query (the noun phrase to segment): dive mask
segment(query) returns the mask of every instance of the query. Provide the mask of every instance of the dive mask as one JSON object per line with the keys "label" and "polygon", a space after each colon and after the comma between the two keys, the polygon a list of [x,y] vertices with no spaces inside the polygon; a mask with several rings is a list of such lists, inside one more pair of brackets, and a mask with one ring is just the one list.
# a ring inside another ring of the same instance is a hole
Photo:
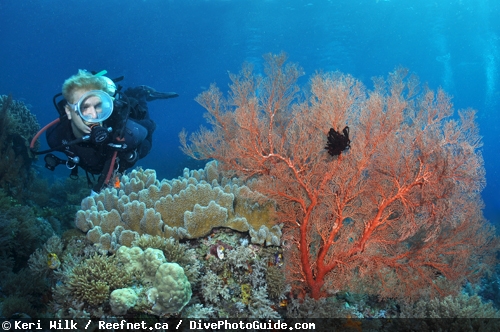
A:
{"label": "dive mask", "polygon": [[92,90],[82,95],[76,104],[67,103],[85,122],[90,123],[100,123],[104,121],[109,118],[112,113],[113,109],[113,100],[111,96],[105,92],[101,90]]}

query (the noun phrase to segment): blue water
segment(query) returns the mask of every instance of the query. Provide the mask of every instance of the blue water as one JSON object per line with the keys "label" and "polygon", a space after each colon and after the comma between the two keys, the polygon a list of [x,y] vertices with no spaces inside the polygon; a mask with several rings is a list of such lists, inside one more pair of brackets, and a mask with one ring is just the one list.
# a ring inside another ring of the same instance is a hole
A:
{"label": "blue water", "polygon": [[385,75],[399,65],[409,68],[433,89],[441,86],[452,95],[456,109],[471,107],[478,110],[478,118],[484,141],[483,151],[487,173],[487,186],[483,194],[486,205],[485,214],[489,220],[500,224],[500,160],[498,156],[500,91],[500,9],[499,0],[377,0],[307,0],[230,0],[226,1],[178,0],[79,0],[0,1],[0,94],[8,93],[30,105],[42,126],[58,116],[51,102],[52,95],[60,91],[63,80],[81,69],[100,71],[105,68],[111,77],[125,75],[124,86],[147,84],[161,91],[174,91],[180,94],[179,98],[150,103],[151,115],[158,125],[152,153],[140,162],[143,167],[156,169],[160,178],[171,178],[180,175],[182,168],[193,165],[179,150],[178,133],[184,128],[191,132],[204,123],[203,110],[193,99],[213,81],[225,90],[228,83],[228,71],[237,72],[244,61],[250,61],[261,69],[263,53],[285,51],[292,62],[299,62],[306,74],[302,81],[317,70],[338,70],[349,73],[369,84],[372,76]]}

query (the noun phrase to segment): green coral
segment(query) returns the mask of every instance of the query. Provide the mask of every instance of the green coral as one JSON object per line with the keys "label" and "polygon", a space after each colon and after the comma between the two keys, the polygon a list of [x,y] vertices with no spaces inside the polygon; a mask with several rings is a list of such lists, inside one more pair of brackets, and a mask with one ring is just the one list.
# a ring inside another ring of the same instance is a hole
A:
{"label": "green coral", "polygon": [[69,279],[68,286],[74,297],[91,305],[99,305],[106,301],[109,297],[111,291],[129,286],[133,280],[133,274],[122,269],[114,256],[103,256],[95,254],[93,256],[83,261],[72,269]]}

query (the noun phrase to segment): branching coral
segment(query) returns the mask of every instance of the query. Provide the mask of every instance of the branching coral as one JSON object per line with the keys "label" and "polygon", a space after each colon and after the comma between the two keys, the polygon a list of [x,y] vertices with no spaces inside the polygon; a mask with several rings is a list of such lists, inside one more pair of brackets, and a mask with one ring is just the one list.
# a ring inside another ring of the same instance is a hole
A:
{"label": "branching coral", "polygon": [[[6,299],[2,303],[3,307],[1,310],[3,311],[3,315],[7,315],[7,311],[11,310],[14,306],[17,308],[17,312],[33,315],[33,312],[39,313],[45,311],[45,304],[43,300],[45,300],[50,288],[49,284],[44,278],[33,278],[32,272],[25,268],[15,273],[11,272],[3,274],[0,280],[0,286],[3,295]],[[18,303],[25,303],[24,307],[17,307]],[[7,299],[11,299],[14,302],[8,303]],[[12,305],[12,307],[7,308]]]}
{"label": "branching coral", "polygon": [[461,294],[455,297],[449,296],[441,299],[437,298],[429,300],[421,300],[413,304],[406,304],[402,306],[402,310],[401,317],[404,318],[500,318],[500,313],[493,307],[492,303],[483,303],[480,297],[476,295],[470,296],[466,294]]}
{"label": "branching coral", "polygon": [[0,188],[4,188],[9,194],[17,198],[22,198],[25,193],[24,191],[29,182],[33,174],[30,166],[35,158],[32,154],[29,148],[29,140],[35,135],[39,128],[36,118],[22,102],[12,100],[11,96],[2,95],[0,98]]}
{"label": "branching coral", "polygon": [[[339,73],[317,73],[302,91],[297,82],[303,71],[298,65],[287,63],[287,55],[265,54],[264,75],[246,63],[238,74],[230,74],[230,92],[225,96],[215,84],[195,98],[207,111],[206,117],[211,126],[191,135],[189,143],[185,131],[180,135],[182,150],[194,159],[216,159],[227,175],[254,180],[249,187],[275,200],[278,207],[279,221],[285,224],[286,238],[287,279],[293,286],[295,295],[303,297],[308,292],[315,300],[339,289],[361,290],[358,285],[365,284],[372,294],[385,298],[418,299],[426,292],[441,296],[457,292],[466,280],[475,283],[484,271],[495,264],[499,240],[495,236],[495,230],[483,217],[481,192],[485,184],[484,161],[481,152],[481,139],[473,110],[460,111],[455,117],[451,98],[443,91],[418,90],[419,81],[404,68],[398,68],[385,79],[376,78],[373,90],[369,90],[358,79]],[[330,154],[323,149],[330,127],[339,130],[347,124],[352,130],[352,138],[347,127],[336,143],[333,137],[329,145]],[[452,282],[453,288],[441,289],[436,281],[441,276]]]}
{"label": "branching coral", "polygon": [[312,299],[308,295],[303,299],[296,299],[292,298],[289,303],[287,307],[287,317],[294,318],[337,318],[346,317],[349,315],[349,311],[339,302],[333,301],[330,299],[324,298],[317,300]]}
{"label": "branching coral", "polygon": [[[401,308],[401,318],[419,318],[417,319],[412,319],[414,330],[427,331],[498,331],[498,318],[500,318],[500,313],[494,309],[492,303],[483,303],[480,297],[476,295],[470,296],[465,294],[461,294],[455,297],[449,296],[441,299],[437,298],[429,300],[420,300],[413,304],[404,304]],[[404,320],[395,320],[392,330],[403,328]]]}
{"label": "branching coral", "polygon": [[[239,318],[259,317],[264,318],[276,318],[280,316],[279,300],[268,298],[269,286],[266,281],[269,266],[273,266],[277,262],[273,259],[277,251],[276,247],[264,247],[242,241],[241,234],[230,230],[220,229],[213,233],[209,237],[202,239],[197,251],[198,255],[205,255],[200,275],[201,282],[194,286],[193,293],[199,296],[199,300],[205,305],[216,307],[216,316],[220,318],[226,317]],[[214,246],[221,246],[225,248],[223,257],[213,252]]]}
{"label": "branching coral", "polygon": [[276,266],[271,266],[267,268],[266,280],[268,287],[268,293],[270,298],[275,299],[283,299],[285,293],[288,288],[286,282],[284,271],[284,269]]}
{"label": "branching coral", "polygon": [[68,286],[71,292],[76,299],[83,301],[91,305],[97,305],[101,304],[109,298],[110,292],[116,289],[126,287],[130,285],[133,279],[132,274],[120,268],[119,264],[116,260],[114,256],[109,257],[95,254],[95,255],[87,259],[72,269],[69,279]]}
{"label": "branching coral", "polygon": [[32,208],[28,206],[13,206],[3,213],[3,217],[0,221],[5,226],[9,233],[0,232],[0,236],[9,244],[2,249],[7,249],[3,254],[14,258],[16,264],[13,269],[17,271],[25,266],[29,256],[51,236],[55,233],[48,221],[42,218],[37,218]]}
{"label": "branching coral", "polygon": [[28,265],[32,273],[35,275],[43,277],[49,276],[56,267],[49,264],[49,258],[58,259],[58,257],[62,255],[63,249],[63,244],[60,238],[54,235],[48,239],[46,243],[42,247],[35,250],[30,256],[28,261]]}

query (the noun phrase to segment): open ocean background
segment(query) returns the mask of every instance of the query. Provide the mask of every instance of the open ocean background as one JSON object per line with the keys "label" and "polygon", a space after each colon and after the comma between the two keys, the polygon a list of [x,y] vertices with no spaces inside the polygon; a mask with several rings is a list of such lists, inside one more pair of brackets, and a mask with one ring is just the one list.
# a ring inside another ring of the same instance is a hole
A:
{"label": "open ocean background", "polygon": [[[58,116],[52,104],[52,97],[60,91],[64,80],[81,69],[100,71],[106,69],[109,77],[126,76],[120,84],[129,87],[144,84],[161,91],[176,91],[180,98],[150,102],[150,115],[157,123],[152,152],[137,164],[145,168],[154,168],[160,179],[178,177],[184,167],[195,168],[202,167],[183,155],[179,148],[178,133],[185,127],[190,133],[205,124],[204,111],[193,99],[214,81],[225,92],[229,81],[228,72],[237,73],[244,61],[253,62],[258,72],[262,70],[262,54],[286,52],[291,62],[299,63],[305,72],[299,83],[303,86],[314,71],[342,71],[362,80],[370,88],[372,76],[385,76],[397,66],[407,67],[434,90],[441,86],[452,96],[456,110],[470,107],[478,110],[478,120],[484,144],[483,151],[487,175],[487,186],[483,193],[486,217],[494,223],[500,224],[500,124],[500,1],[496,0],[304,0],[84,0],[1,0],[0,8],[0,94],[12,94],[15,99],[25,101],[43,126]],[[51,176],[43,167],[43,158],[39,158],[40,176]],[[66,176],[70,173],[61,165],[54,175]],[[42,149],[47,147],[42,135]]]}

